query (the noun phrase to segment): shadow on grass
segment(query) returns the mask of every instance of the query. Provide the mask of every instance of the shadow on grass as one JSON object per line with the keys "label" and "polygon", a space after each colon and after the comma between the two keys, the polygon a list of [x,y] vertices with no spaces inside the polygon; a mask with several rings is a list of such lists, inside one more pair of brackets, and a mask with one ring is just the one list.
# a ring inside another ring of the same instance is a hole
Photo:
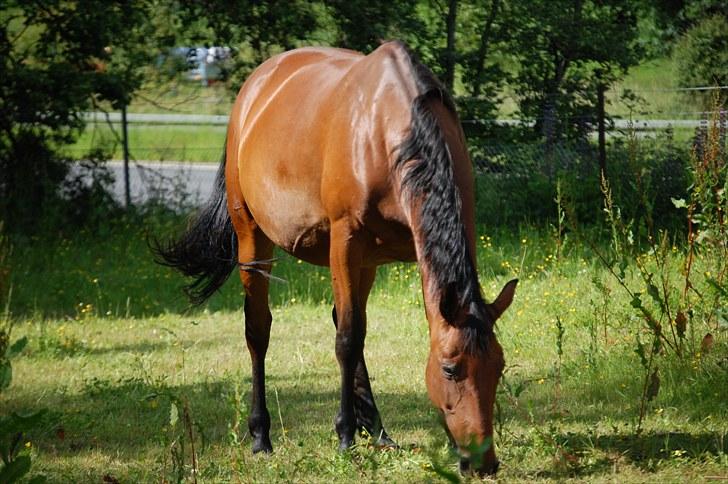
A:
{"label": "shadow on grass", "polygon": [[[226,444],[235,413],[235,382],[231,379],[176,386],[150,384],[139,379],[127,379],[119,381],[93,380],[86,382],[82,392],[72,395],[55,392],[38,397],[29,396],[8,400],[5,405],[6,410],[27,412],[38,407],[50,409],[60,414],[57,426],[50,434],[29,436],[43,452],[50,452],[57,456],[76,456],[81,452],[99,452],[131,458],[157,448],[161,453],[164,434],[169,424],[171,398],[182,399],[188,403],[192,419],[202,431],[206,445]],[[335,448],[333,421],[339,404],[338,380],[332,379],[330,391],[313,389],[316,385],[311,383],[328,376],[321,374],[309,374],[301,381],[291,383],[292,378],[267,377],[268,406],[272,419],[271,434],[274,448],[282,437],[281,420],[284,426],[287,439],[304,442],[311,437],[332,441],[332,452]],[[376,395],[379,402],[386,402],[391,414],[384,414],[383,419],[388,428],[408,429],[424,429],[429,432],[442,432],[429,406],[426,396],[417,394],[383,394]],[[247,416],[250,398],[250,378],[240,380],[243,413]],[[240,434],[247,435],[247,422],[240,422]],[[249,446],[251,441],[246,437],[243,446]]]}
{"label": "shadow on grass", "polygon": [[[48,392],[42,395],[27,395],[6,401],[6,410],[31,410],[43,406],[61,414],[58,427],[48,434],[29,436],[39,450],[61,459],[101,453],[122,460],[156,461],[166,453],[165,438],[169,426],[171,397],[182,399],[188,403],[192,418],[202,430],[205,446],[224,447],[230,445],[229,432],[236,413],[235,401],[237,388],[242,390],[237,396],[243,403],[242,413],[247,416],[250,394],[250,378],[227,378],[176,386],[156,384],[133,378],[116,381],[87,381],[79,393]],[[561,478],[566,476],[589,477],[608,473],[617,461],[629,462],[646,471],[654,471],[654,461],[671,457],[675,451],[686,451],[688,457],[714,456],[728,452],[725,439],[716,433],[654,432],[639,435],[607,431],[603,433],[592,431],[563,432],[547,431],[554,447],[546,455],[552,455],[560,449],[576,459],[562,466],[544,467],[526,477]],[[268,406],[272,419],[271,435],[274,447],[283,448],[283,438],[303,447],[308,442],[329,442],[332,456],[337,446],[332,422],[339,405],[338,381],[327,372],[306,372],[305,377],[272,375],[268,376]],[[429,442],[402,442],[401,433],[416,430],[425,432],[428,441],[442,441],[445,436],[424,393],[408,392],[392,393],[378,392],[376,396],[385,425],[394,439],[406,449],[412,445],[423,446]],[[504,439],[501,445],[512,448],[538,448],[531,433],[527,438]],[[600,415],[587,413],[573,420],[588,429],[597,426]],[[514,423],[519,428],[529,429],[534,425],[517,419]],[[243,451],[250,452],[250,439],[243,439]],[[240,436],[246,435],[247,424],[244,420],[240,425]],[[550,417],[540,413],[536,419],[548,422]],[[545,401],[536,399],[531,401],[535,409]]]}
{"label": "shadow on grass", "polygon": [[705,432],[697,433],[675,432],[646,432],[641,434],[618,434],[602,436],[579,434],[565,435],[564,437],[569,439],[573,448],[577,450],[585,450],[592,447],[621,454],[638,464],[644,464],[651,459],[669,458],[675,452],[687,452],[686,457],[696,457],[707,454],[717,455],[721,453],[728,453],[728,442],[717,433]]}
{"label": "shadow on grass", "polygon": [[703,459],[708,455],[715,457],[728,453],[728,442],[717,433],[705,432],[692,433],[680,432],[650,432],[639,434],[620,434],[596,435],[592,433],[579,433],[570,432],[553,435],[558,447],[554,451],[554,464],[551,469],[544,469],[529,477],[560,479],[567,477],[586,477],[615,472],[615,468],[629,463],[646,473],[655,472],[660,463],[677,458],[688,458]]}
{"label": "shadow on grass", "polygon": [[[9,263],[13,269],[10,283],[14,289],[9,311],[14,318],[77,318],[90,311],[100,317],[125,318],[153,317],[165,314],[175,314],[193,317],[202,310],[217,311],[238,311],[242,315],[243,305],[242,286],[235,271],[219,291],[200,308],[192,307],[181,289],[189,282],[173,269],[156,264],[146,241],[145,227],[117,225],[106,236],[84,232],[59,240],[52,237],[34,239],[28,242],[17,241]],[[287,282],[271,284],[270,297],[272,307],[280,306],[292,300],[319,302],[332,300],[328,269],[297,263],[297,259],[277,249],[274,274]],[[175,230],[181,230],[185,224],[181,220]],[[164,231],[159,231],[159,236],[165,238]]]}

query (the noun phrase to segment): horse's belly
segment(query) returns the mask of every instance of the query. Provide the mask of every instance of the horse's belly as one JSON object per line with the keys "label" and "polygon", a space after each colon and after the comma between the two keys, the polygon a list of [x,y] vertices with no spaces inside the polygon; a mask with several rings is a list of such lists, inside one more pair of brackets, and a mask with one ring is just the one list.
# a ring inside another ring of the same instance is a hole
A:
{"label": "horse's belly", "polygon": [[329,248],[329,221],[318,199],[311,196],[308,190],[292,188],[282,188],[280,186],[274,189],[260,190],[246,197],[246,203],[253,217],[260,228],[272,242],[294,256],[311,263],[322,265],[328,265]]}

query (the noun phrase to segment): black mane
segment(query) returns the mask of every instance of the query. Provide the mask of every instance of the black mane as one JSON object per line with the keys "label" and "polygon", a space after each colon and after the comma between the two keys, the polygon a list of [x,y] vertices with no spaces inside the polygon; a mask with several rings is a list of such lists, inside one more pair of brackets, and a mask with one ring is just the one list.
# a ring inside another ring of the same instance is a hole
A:
{"label": "black mane", "polygon": [[[468,332],[467,345],[470,351],[484,348],[487,337],[492,331],[493,323],[486,310],[479,286],[476,270],[469,254],[466,234],[461,217],[461,198],[454,178],[452,158],[436,116],[427,105],[434,100],[439,101],[457,118],[455,105],[450,95],[432,72],[417,59],[406,47],[418,93],[411,106],[411,128],[408,136],[399,147],[394,169],[400,172],[402,192],[406,198],[419,204],[418,222],[424,244],[421,263],[426,264],[441,295],[440,312],[450,324],[456,324]],[[467,316],[462,320],[463,310]]]}

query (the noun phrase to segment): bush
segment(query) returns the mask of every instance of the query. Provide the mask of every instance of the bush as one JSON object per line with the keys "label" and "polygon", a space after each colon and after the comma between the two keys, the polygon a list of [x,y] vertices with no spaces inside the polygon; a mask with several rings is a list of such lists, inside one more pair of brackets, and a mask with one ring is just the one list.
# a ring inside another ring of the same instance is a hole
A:
{"label": "bush", "polygon": [[[555,201],[558,181],[580,223],[593,224],[601,220],[602,200],[599,184],[599,171],[596,150],[589,143],[557,144],[549,148],[541,144],[519,144],[471,147],[476,168],[476,215],[478,223],[493,226],[499,225],[514,226],[524,222],[537,223],[554,221],[557,213]],[[643,205],[643,198],[650,203],[650,215],[658,227],[673,227],[684,223],[670,200],[684,198],[690,181],[688,175],[689,155],[688,150],[677,145],[669,131],[652,139],[643,139],[639,144],[618,138],[609,145],[607,155],[608,177],[612,182],[613,197],[628,219],[647,217]]]}
{"label": "bush", "polygon": [[687,147],[680,147],[673,138],[670,130],[653,138],[645,138],[638,140],[633,136],[617,140],[612,146],[609,152],[609,168],[608,173],[615,204],[621,208],[622,215],[625,219],[645,222],[658,228],[684,228],[684,216],[673,206],[672,199],[685,198],[690,181],[689,173],[690,157]]}
{"label": "bush", "polygon": [[6,302],[6,298],[9,298],[10,286],[10,258],[12,250],[12,247],[7,237],[4,232],[4,223],[0,220],[0,309],[4,308]]}
{"label": "bush", "polygon": [[674,55],[677,66],[679,84],[686,87],[699,86],[728,85],[728,19],[723,15],[717,14],[703,20],[689,30],[681,37],[674,50]]}

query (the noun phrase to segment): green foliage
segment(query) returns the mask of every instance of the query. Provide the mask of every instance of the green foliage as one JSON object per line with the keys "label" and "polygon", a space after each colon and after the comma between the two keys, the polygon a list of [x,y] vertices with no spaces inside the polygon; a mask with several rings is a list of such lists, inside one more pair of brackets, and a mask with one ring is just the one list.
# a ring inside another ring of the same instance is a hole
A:
{"label": "green foliage", "polygon": [[[0,416],[0,482],[10,484],[21,481],[31,469],[31,457],[28,449],[30,445],[25,445],[24,435],[48,422],[49,413],[45,410],[39,410],[34,412],[21,414],[12,412]],[[28,342],[27,336],[20,337],[11,344],[11,338],[12,322],[6,313],[0,319],[0,399],[4,398],[13,380],[13,373],[12,360],[16,359],[24,350]],[[46,482],[42,477],[36,476],[30,482]]]}
{"label": "green foliage", "polygon": [[[675,140],[672,130],[668,129],[653,136],[642,135],[639,140],[634,130],[629,131],[626,137],[615,139],[608,153],[608,178],[620,182],[611,184],[612,195],[625,220],[641,220],[647,223],[647,218],[651,218],[653,224],[657,224],[658,228],[668,228],[672,229],[684,227],[684,219],[681,213],[676,210],[671,200],[685,197],[690,181],[689,169],[690,163],[690,153],[683,145]],[[642,236],[648,235],[643,232],[635,235]]]}
{"label": "green foliage", "polygon": [[597,87],[601,85],[608,86],[639,61],[637,44],[636,9],[634,2],[623,0],[612,0],[605,2],[578,2],[564,1],[524,2],[518,4],[518,22],[513,31],[514,42],[509,45],[519,64],[516,80],[516,92],[522,119],[535,120],[535,132],[548,140],[584,138],[595,123]]}
{"label": "green foliage", "polygon": [[683,34],[707,18],[716,15],[728,15],[728,8],[723,0],[656,1],[649,0],[644,2],[640,2],[640,41],[646,48],[648,54],[657,55],[664,55],[669,54],[676,40]]}
{"label": "green foliage", "polygon": [[[683,481],[717,474],[725,469],[726,331],[728,324],[725,238],[726,180],[720,130],[707,131],[692,159],[671,137],[611,143],[608,154],[610,183],[607,226],[593,225],[602,206],[593,147],[580,141],[488,151],[496,139],[522,143],[531,128],[509,133],[482,122],[493,117],[511,75],[519,79],[522,112],[537,120],[560,60],[566,65],[555,110],[566,115],[556,137],[583,138],[583,119],[592,120],[594,82],[615,80],[631,62],[634,23],[628,8],[617,33],[619,3],[552,4],[472,0],[457,2],[455,91],[476,96],[462,101],[463,118],[479,120],[465,126],[477,160],[486,160],[488,171],[477,175],[479,233],[477,259],[485,294],[492,296],[501,279],[518,275],[524,281],[514,307],[497,328],[509,364],[498,399],[496,444],[506,481],[557,480]],[[96,190],[71,196],[85,202],[71,210],[49,211],[49,203],[23,207],[19,198],[2,198],[0,203],[15,225],[41,209],[60,219],[99,219],[94,230],[49,231],[36,238],[13,234],[15,252],[0,239],[0,290],[15,289],[12,303],[20,338],[0,337],[0,389],[4,413],[0,423],[1,482],[28,476],[30,467],[67,480],[180,481],[423,481],[438,477],[457,483],[456,457],[438,443],[443,431],[429,413],[422,379],[412,377],[428,348],[417,267],[400,263],[380,268],[370,306],[367,355],[383,417],[403,447],[380,453],[363,443],[345,456],[335,453],[330,422],[337,406],[337,371],[332,352],[330,277],[326,269],[310,267],[280,252],[274,272],[288,283],[272,283],[273,335],[268,360],[271,410],[281,423],[272,430],[277,453],[264,459],[250,457],[244,426],[249,375],[244,353],[241,286],[235,277],[201,310],[190,311],[178,290],[182,280],[152,263],[145,242],[146,232],[162,235],[181,225],[179,217],[154,204],[120,216],[104,194],[105,174],[94,169]],[[229,79],[235,90],[252,67],[275,52],[313,42],[373,48],[380,37],[403,37],[440,74],[446,45],[444,2],[237,2],[156,3],[147,23],[128,10],[148,3],[14,2],[4,15],[4,42],[17,41],[3,65],[2,106],[25,117],[2,133],[0,152],[19,157],[16,175],[2,170],[1,186],[36,193],[24,183],[41,174],[39,199],[52,200],[66,175],[66,160],[55,163],[58,147],[75,137],[81,124],[72,112],[90,107],[89,92],[107,106],[118,106],[139,82],[134,42],[153,53],[177,42],[228,44],[237,52]],[[68,437],[47,431],[48,413],[26,413],[30,401],[62,411]],[[592,246],[580,244],[571,217],[597,239]],[[678,212],[691,226],[664,234]],[[553,231],[523,226],[523,222],[553,221]],[[53,115],[44,120],[31,117],[45,109]],[[53,23],[62,19],[69,27],[63,32]],[[13,373],[26,376],[9,387]],[[639,435],[631,427],[639,413]],[[56,38],[38,42],[49,31]]]}
{"label": "green foliage", "polygon": [[[406,482],[438,479],[435,467],[457,478],[457,458],[443,442],[445,435],[428,403],[421,371],[429,347],[417,268],[411,264],[381,266],[368,307],[366,356],[380,412],[401,449],[380,451],[362,444],[346,455],[338,454],[331,422],[338,406],[338,369],[333,352],[329,271],[281,257],[272,273],[287,278],[287,284],[271,283],[273,324],[266,365],[274,454],[264,457],[251,455],[246,423],[250,393],[250,367],[245,348],[240,281],[235,278],[203,308],[189,312],[178,288],[182,282],[147,259],[141,225],[158,235],[182,223],[153,213],[102,234],[85,233],[51,242],[29,240],[14,253],[14,271],[25,283],[14,285],[15,338],[28,337],[29,344],[13,365],[23,376],[2,397],[2,408],[22,415],[29,402],[61,412],[65,438],[61,440],[55,431],[30,433],[33,472],[43,472],[51,480],[85,481],[109,475],[122,482],[176,481],[179,475],[192,480],[191,443],[184,421],[184,399],[190,406],[199,482],[261,481]],[[629,304],[630,299],[568,228],[558,262],[553,262],[557,243],[551,231],[541,227],[487,227],[477,230],[478,267],[485,296],[490,301],[505,280],[519,276],[522,288],[496,330],[507,361],[506,377],[498,393],[499,415],[493,440],[503,466],[498,477],[507,482],[534,480],[615,480],[629,482],[689,480],[721,472],[726,463],[725,430],[727,389],[725,383],[726,331],[714,330],[715,343],[710,353],[659,356],[660,391],[648,404],[641,435],[633,433],[644,382],[633,329],[642,324]],[[594,309],[591,299],[607,314],[598,320],[599,338],[590,350]],[[606,306],[592,279],[597,277],[609,292]],[[559,323],[562,327],[560,383],[553,371],[559,358]],[[62,280],[68,299],[47,292],[48,287],[57,287]],[[644,330],[641,334],[646,357],[653,341]],[[672,265],[672,277],[679,277],[680,266]],[[173,418],[172,395],[176,398],[177,418]],[[640,297],[653,310],[649,294]],[[623,268],[638,278],[634,265]],[[609,243],[598,239],[597,249]],[[184,454],[178,453],[184,437]]]}
{"label": "green foliage", "polygon": [[[165,456],[163,464],[163,482],[171,482],[180,483],[188,481],[197,482],[197,476],[199,472],[198,464],[199,454],[202,450],[199,446],[201,441],[204,449],[204,436],[201,426],[193,420],[187,399],[168,392],[167,396],[170,401],[168,422],[163,431],[162,441],[165,448],[169,450],[169,454]],[[159,398],[158,395],[151,398]]]}
{"label": "green foliage", "polygon": [[183,0],[179,2],[171,2],[170,14],[180,24],[175,36],[180,43],[229,46],[234,50],[233,63],[226,73],[231,91],[237,92],[247,76],[256,67],[274,54],[310,43],[328,43],[327,34],[319,23],[320,18],[326,18],[326,12],[318,2],[309,2],[301,0],[282,2],[261,2],[249,0],[236,2]]}
{"label": "green foliage", "polygon": [[[536,120],[536,131],[550,140],[583,137],[593,122],[595,85],[614,82],[634,62],[638,51],[634,45],[636,11],[622,1],[553,5],[543,2],[461,0],[449,2],[449,7],[437,2],[336,2],[190,2],[138,0],[131,2],[12,2],[3,6],[2,46],[4,50],[2,98],[7,100],[0,125],[0,196],[0,214],[11,228],[29,232],[48,222],[39,222],[41,214],[63,226],[67,220],[86,222],[93,214],[86,209],[68,210],[63,206],[84,207],[104,205],[104,183],[80,184],[76,176],[71,191],[62,186],[68,178],[70,160],[58,153],[70,153],[60,148],[77,138],[83,124],[77,113],[90,108],[116,109],[129,103],[143,80],[154,83],[164,79],[167,71],[161,59],[172,45],[226,45],[233,49],[233,62],[225,68],[229,89],[236,92],[251,70],[273,54],[302,45],[326,44],[371,51],[382,40],[399,37],[407,42],[438,75],[454,78],[454,93],[471,95],[458,101],[465,123],[466,134],[476,146],[484,146],[510,135],[493,123],[506,91],[518,100],[523,118]],[[100,154],[73,153],[84,158],[102,159],[111,153]],[[94,167],[93,181],[107,178]],[[524,127],[520,138],[532,133]],[[555,124],[543,120],[557,117]]]}
{"label": "green foliage", "polygon": [[[698,137],[691,159],[691,171],[693,182],[690,188],[687,209],[688,241],[685,268],[686,283],[684,293],[684,303],[691,320],[696,316],[701,316],[716,329],[725,327],[726,307],[728,307],[728,284],[728,222],[725,217],[728,212],[728,151],[725,143],[727,127],[725,121],[725,111],[719,111],[718,106],[719,95],[715,94],[713,113],[707,130]],[[700,274],[694,274],[693,262],[705,257],[712,262],[711,266]],[[692,278],[701,278],[710,290],[709,294],[702,294],[696,290]],[[676,201],[676,205],[683,206],[682,201]]]}
{"label": "green foliage", "polygon": [[[641,432],[649,403],[657,397],[661,387],[661,378],[657,363],[670,355],[685,360],[701,354],[696,350],[709,351],[713,339],[712,332],[720,327],[718,315],[727,302],[724,297],[728,267],[728,238],[724,214],[728,205],[725,194],[726,178],[725,127],[716,111],[704,138],[698,140],[691,158],[691,175],[693,183],[689,190],[689,202],[671,196],[672,203],[679,209],[687,208],[687,238],[682,249],[674,245],[677,235],[656,227],[653,202],[645,185],[645,171],[637,161],[640,143],[633,133],[628,139],[629,179],[633,181],[638,198],[634,203],[641,208],[630,217],[617,206],[611,185],[606,178],[602,178],[603,211],[611,234],[611,243],[606,250],[585,239],[599,259],[630,300],[629,304],[639,324],[632,326],[636,346],[635,351],[644,370],[644,374],[636,433]],[[595,278],[594,283],[603,295],[608,295],[606,285]],[[649,335],[650,344],[643,343],[644,332]],[[571,227],[579,231],[572,216]],[[717,288],[711,295],[710,287]],[[694,269],[699,263],[701,270]]]}
{"label": "green foliage", "polygon": [[728,84],[728,16],[719,14],[704,19],[689,30],[680,38],[675,47],[673,54],[676,60],[678,79],[681,86],[689,87],[696,86],[723,86]]}
{"label": "green foliage", "polygon": [[[522,143],[470,146],[476,162],[476,215],[479,222],[491,226],[516,225],[525,221],[538,224],[556,221],[558,215],[553,202],[557,197],[560,183],[564,198],[568,198],[574,214],[581,224],[600,225],[602,199],[598,184],[599,176],[594,147],[585,143],[559,143],[550,147],[544,144]],[[638,143],[616,137],[607,147],[609,179],[619,180],[612,189],[612,195],[626,220],[645,218],[646,210],[643,199],[647,201],[650,212],[658,227],[671,228],[684,226],[682,216],[672,203],[671,198],[684,198],[689,182],[689,151],[675,141],[670,130],[652,137],[646,137]]]}
{"label": "green foliage", "polygon": [[417,18],[415,10],[419,2],[412,0],[394,2],[386,0],[360,1],[333,0],[326,3],[338,28],[336,44],[364,52],[370,52],[378,47],[383,40],[394,39],[409,39],[416,32],[421,31],[423,26],[421,20]]}
{"label": "green foliage", "polygon": [[[40,219],[49,209],[76,202],[78,191],[66,192],[63,185],[69,173],[71,160],[59,155],[58,148],[74,140],[84,124],[78,112],[87,110],[98,101],[107,101],[115,108],[127,103],[133,91],[140,85],[142,68],[150,62],[162,46],[155,42],[155,32],[150,23],[155,2],[145,0],[108,2],[104,1],[67,2],[58,0],[46,2],[4,2],[1,11],[0,47],[4,54],[0,63],[0,97],[3,101],[0,118],[0,217],[6,221],[8,230],[31,232],[41,225]],[[63,213],[51,213],[47,221]],[[73,219],[67,215],[59,224]],[[84,187],[82,197],[89,192]]]}
{"label": "green foliage", "polygon": [[7,235],[4,233],[4,223],[0,220],[0,307],[5,306],[6,302],[10,297],[11,292],[10,287],[11,266],[10,261],[12,250],[12,246]]}

